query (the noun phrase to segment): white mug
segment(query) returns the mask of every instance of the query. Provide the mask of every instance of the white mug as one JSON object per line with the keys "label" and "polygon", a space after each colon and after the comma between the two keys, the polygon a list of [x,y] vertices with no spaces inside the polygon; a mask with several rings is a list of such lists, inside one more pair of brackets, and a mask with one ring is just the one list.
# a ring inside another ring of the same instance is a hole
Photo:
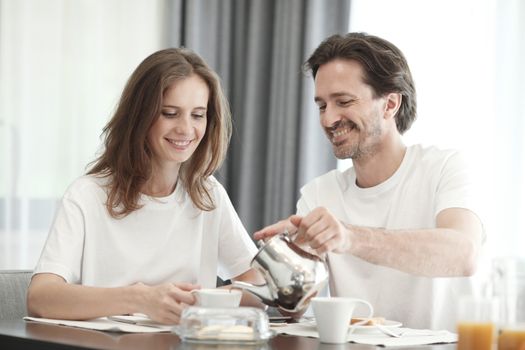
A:
{"label": "white mug", "polygon": [[[317,330],[319,334],[319,338],[322,343],[343,343],[347,341],[347,335],[349,330],[358,325],[366,323],[373,315],[373,306],[368,302],[361,299],[341,297],[316,297],[312,299],[312,305],[316,321]],[[354,325],[350,326],[350,322],[355,306],[360,303],[364,304],[369,308],[369,313],[364,320]]]}
{"label": "white mug", "polygon": [[192,291],[196,299],[195,305],[204,307],[221,308],[227,308],[238,307],[240,304],[242,293],[240,290],[234,289],[196,289]]}

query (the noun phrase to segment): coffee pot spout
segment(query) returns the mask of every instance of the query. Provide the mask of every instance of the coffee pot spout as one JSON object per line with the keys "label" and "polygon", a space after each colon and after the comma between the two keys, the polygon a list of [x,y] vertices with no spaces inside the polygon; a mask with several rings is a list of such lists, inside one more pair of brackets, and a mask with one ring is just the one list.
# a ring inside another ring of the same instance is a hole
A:
{"label": "coffee pot spout", "polygon": [[245,290],[253,294],[259,298],[265,304],[271,306],[276,306],[276,303],[274,302],[274,298],[271,294],[270,289],[267,284],[259,285],[255,285],[245,282],[239,281],[235,281],[231,284],[233,288],[237,288]]}

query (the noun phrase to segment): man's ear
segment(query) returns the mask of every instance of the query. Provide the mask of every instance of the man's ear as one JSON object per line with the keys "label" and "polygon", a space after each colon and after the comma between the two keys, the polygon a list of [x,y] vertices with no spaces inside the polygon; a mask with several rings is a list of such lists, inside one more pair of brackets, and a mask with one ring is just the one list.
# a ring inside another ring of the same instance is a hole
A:
{"label": "man's ear", "polygon": [[386,100],[384,114],[384,118],[387,119],[395,117],[401,105],[402,101],[402,95],[399,93],[390,93],[385,96]]}

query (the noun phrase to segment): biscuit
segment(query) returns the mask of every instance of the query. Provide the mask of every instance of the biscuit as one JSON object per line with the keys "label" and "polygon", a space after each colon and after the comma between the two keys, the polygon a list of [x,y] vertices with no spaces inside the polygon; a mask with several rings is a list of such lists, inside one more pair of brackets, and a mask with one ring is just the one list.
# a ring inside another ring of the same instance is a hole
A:
{"label": "biscuit", "polygon": [[[372,317],[365,323],[360,325],[368,326],[378,324],[382,325],[385,321],[385,318],[381,317]],[[363,321],[368,319],[365,318],[353,318],[350,320],[350,324],[352,325]]]}
{"label": "biscuit", "polygon": [[234,325],[230,326],[224,325],[210,325],[204,327],[197,332],[196,337],[198,339],[204,339],[209,340],[213,339],[220,340],[252,340],[254,336],[254,331],[252,327],[241,325]]}

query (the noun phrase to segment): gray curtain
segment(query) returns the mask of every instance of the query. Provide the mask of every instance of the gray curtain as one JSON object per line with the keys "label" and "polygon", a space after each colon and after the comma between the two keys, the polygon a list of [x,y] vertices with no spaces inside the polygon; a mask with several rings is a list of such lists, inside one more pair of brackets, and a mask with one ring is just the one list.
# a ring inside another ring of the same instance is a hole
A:
{"label": "gray curtain", "polygon": [[166,13],[166,39],[169,46],[185,46],[198,52],[221,76],[232,108],[234,129],[227,160],[217,176],[226,189],[241,219],[250,233],[294,213],[300,187],[310,180],[336,167],[336,160],[319,125],[318,112],[313,100],[313,80],[302,72],[302,64],[308,56],[323,39],[332,34],[347,32],[350,0],[176,0],[169,1]]}

